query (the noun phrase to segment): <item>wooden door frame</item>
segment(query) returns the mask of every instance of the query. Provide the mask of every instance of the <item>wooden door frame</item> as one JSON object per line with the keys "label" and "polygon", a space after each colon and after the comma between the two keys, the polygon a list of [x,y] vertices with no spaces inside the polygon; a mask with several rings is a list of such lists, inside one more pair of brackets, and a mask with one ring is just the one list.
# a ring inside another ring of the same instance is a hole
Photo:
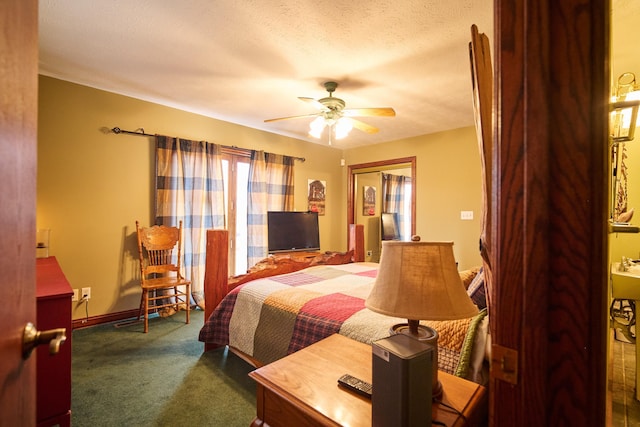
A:
{"label": "wooden door frame", "polygon": [[604,0],[542,0],[528,1],[494,0],[494,141],[492,185],[493,260],[492,265],[494,284],[492,295],[491,328],[493,344],[518,351],[517,385],[494,378],[499,363],[493,362],[490,386],[490,426],[605,425],[607,322],[607,158],[608,70],[610,3]]}
{"label": "wooden door frame", "polygon": [[356,183],[355,175],[361,170],[365,170],[371,172],[378,170],[382,171],[397,166],[408,164],[411,170],[412,182],[411,207],[411,233],[413,236],[416,232],[416,181],[417,161],[416,156],[410,156],[408,157],[382,160],[358,164],[347,165],[347,188],[348,192],[347,197],[347,237],[349,234],[349,225],[354,224],[355,218],[356,196],[357,192],[355,187]]}

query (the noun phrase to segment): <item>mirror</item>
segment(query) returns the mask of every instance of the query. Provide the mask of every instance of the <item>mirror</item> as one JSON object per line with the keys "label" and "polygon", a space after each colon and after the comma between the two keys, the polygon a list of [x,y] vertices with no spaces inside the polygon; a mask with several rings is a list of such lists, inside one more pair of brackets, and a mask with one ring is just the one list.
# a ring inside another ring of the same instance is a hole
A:
{"label": "mirror", "polygon": [[[403,158],[351,165],[348,166],[348,224],[358,223],[364,225],[365,261],[379,262],[383,235],[382,221],[383,213],[392,213],[395,215],[383,215],[392,220],[391,226],[394,231],[389,237],[408,241],[415,232],[415,204],[416,194],[415,187],[416,165],[416,157]],[[394,196],[385,197],[384,192],[389,187]],[[390,224],[385,221],[385,227]]]}
{"label": "mirror", "polygon": [[626,143],[634,140],[634,136],[640,102],[640,86],[636,81],[636,75],[631,72],[624,72],[618,78],[612,89],[612,101],[610,109],[610,127],[609,132],[611,166],[611,186],[610,231],[639,233],[640,229],[636,226],[629,226],[634,212],[634,208],[628,206],[628,185],[627,150]]}

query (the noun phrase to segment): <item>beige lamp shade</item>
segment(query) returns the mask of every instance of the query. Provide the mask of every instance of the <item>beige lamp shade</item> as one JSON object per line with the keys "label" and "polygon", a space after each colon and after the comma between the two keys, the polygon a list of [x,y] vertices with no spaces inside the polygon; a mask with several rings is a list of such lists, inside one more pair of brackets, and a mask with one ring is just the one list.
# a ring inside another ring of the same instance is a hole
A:
{"label": "beige lamp shade", "polygon": [[452,242],[415,242],[383,241],[378,275],[371,292],[365,303],[366,307],[373,311],[390,316],[418,320],[450,320],[473,317],[479,311],[468,295],[459,275],[455,261]]}

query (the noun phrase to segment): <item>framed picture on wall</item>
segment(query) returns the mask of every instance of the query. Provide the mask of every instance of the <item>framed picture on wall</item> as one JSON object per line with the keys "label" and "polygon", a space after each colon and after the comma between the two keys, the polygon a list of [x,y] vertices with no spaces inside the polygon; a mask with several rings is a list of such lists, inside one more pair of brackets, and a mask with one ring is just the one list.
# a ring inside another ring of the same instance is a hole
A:
{"label": "framed picture on wall", "polygon": [[320,215],[324,215],[325,213],[326,185],[326,181],[308,179],[308,210],[312,212],[316,212]]}
{"label": "framed picture on wall", "polygon": [[376,209],[376,188],[372,186],[363,186],[363,216],[374,216]]}

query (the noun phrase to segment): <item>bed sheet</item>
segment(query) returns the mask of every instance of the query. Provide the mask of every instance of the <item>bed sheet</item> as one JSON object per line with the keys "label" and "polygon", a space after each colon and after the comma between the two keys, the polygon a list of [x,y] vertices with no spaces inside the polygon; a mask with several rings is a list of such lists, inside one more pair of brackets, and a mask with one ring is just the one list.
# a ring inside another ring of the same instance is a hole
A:
{"label": "bed sheet", "polygon": [[[376,279],[378,264],[364,262],[336,265],[319,265],[292,273],[254,280],[232,290],[215,309],[200,331],[198,340],[217,345],[228,345],[265,364],[269,363],[336,333],[369,344],[373,341],[388,337],[391,326],[398,323],[406,323],[406,320],[376,313],[366,308],[364,303]],[[420,322],[436,329],[439,334],[439,369],[454,375],[469,377],[476,332],[485,312],[481,312],[477,317],[452,321]]]}

